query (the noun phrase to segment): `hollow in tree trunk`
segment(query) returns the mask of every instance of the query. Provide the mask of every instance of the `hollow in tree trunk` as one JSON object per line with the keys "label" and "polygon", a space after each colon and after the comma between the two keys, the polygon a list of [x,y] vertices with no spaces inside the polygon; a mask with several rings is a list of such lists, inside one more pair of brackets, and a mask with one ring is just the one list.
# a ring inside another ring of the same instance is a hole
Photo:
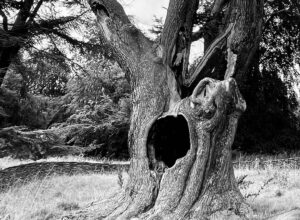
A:
{"label": "hollow in tree trunk", "polygon": [[[199,0],[170,0],[166,20],[159,42],[152,42],[141,33],[129,20],[120,4],[114,0],[90,0],[89,3],[96,16],[103,45],[114,57],[126,73],[132,88],[132,103],[133,107],[129,137],[129,144],[131,160],[128,183],[122,192],[105,201],[101,201],[73,215],[79,217],[106,219],[246,219],[252,211],[244,201],[235,181],[231,159],[231,148],[237,127],[239,117],[246,107],[245,101],[240,93],[235,79],[242,78],[257,47],[261,30],[262,0],[216,0],[213,5],[211,19],[222,17],[222,21],[214,28],[220,31],[206,48],[204,56],[193,72],[188,72],[189,52],[194,33],[192,31],[193,19],[199,4]],[[218,60],[225,60],[226,65],[220,68]],[[216,75],[218,79],[208,78]]]}

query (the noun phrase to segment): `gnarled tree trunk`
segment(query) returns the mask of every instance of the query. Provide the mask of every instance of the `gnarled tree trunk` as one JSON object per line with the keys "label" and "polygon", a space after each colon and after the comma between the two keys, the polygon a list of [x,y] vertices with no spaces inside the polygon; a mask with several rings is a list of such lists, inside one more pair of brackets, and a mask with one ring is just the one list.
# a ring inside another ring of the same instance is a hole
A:
{"label": "gnarled tree trunk", "polygon": [[[128,76],[132,87],[132,100],[133,108],[129,138],[129,144],[131,156],[130,179],[124,190],[115,196],[92,206],[76,214],[77,216],[93,218],[119,219],[245,219],[251,211],[238,189],[234,176],[231,160],[231,149],[237,126],[239,115],[245,110],[246,106],[233,77],[237,77],[245,71],[259,40],[262,12],[262,0],[216,0],[212,12],[212,20],[218,14],[222,16],[222,21],[217,28],[219,32],[207,48],[204,56],[194,72],[190,74],[187,69],[190,46],[193,36],[192,29],[193,21],[199,2],[198,0],[170,0],[166,21],[159,43],[153,43],[131,24],[121,5],[114,0],[90,0],[89,3],[97,18],[101,32],[100,37],[107,50],[111,52]],[[219,59],[227,60],[226,68],[217,68],[214,64],[218,52]],[[221,75],[226,79],[220,81],[206,76]]]}

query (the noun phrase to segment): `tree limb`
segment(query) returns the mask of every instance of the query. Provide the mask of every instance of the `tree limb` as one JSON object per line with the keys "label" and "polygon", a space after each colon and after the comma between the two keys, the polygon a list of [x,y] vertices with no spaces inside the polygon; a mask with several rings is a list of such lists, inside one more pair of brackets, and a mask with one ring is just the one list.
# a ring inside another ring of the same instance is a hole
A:
{"label": "tree limb", "polygon": [[37,14],[37,13],[39,10],[44,1],[45,0],[40,0],[37,4],[30,16],[28,22],[27,20],[27,24],[31,23]]}
{"label": "tree limb", "polygon": [[151,60],[157,60],[157,64],[161,62],[157,55],[157,48],[154,48],[153,42],[147,38],[144,34],[131,23],[122,6],[117,0],[89,0],[88,2],[97,19],[97,23],[99,28],[99,37],[103,46],[106,48],[106,53],[115,59],[126,74],[127,79],[129,79],[130,83],[134,84],[136,80],[142,73],[138,71],[141,60],[149,60],[144,58],[146,56]]}
{"label": "tree limb", "polygon": [[63,39],[69,43],[74,46],[81,47],[85,44],[88,44],[86,43],[85,43],[74,38],[73,38],[66,34],[57,30],[58,29],[52,29],[42,28],[43,32],[48,34],[50,33],[55,35]]}
{"label": "tree limb", "polygon": [[5,31],[1,29],[0,30],[0,46],[3,47],[12,47],[19,46],[23,44],[24,44],[24,39],[22,37],[14,36],[11,35]]}
{"label": "tree limb", "polygon": [[181,90],[183,83],[185,77],[188,71],[188,67],[190,54],[190,50],[192,39],[192,31],[194,18],[199,4],[199,0],[173,0],[169,2],[167,15],[161,36],[160,43],[162,50],[162,58],[163,64],[168,67],[167,73],[169,78],[169,82],[172,93],[171,97],[176,102],[178,95],[176,94],[183,94]]}
{"label": "tree limb", "polygon": [[[185,38],[185,42],[183,46],[187,49],[186,53],[189,53],[189,47],[191,39],[192,27],[193,19],[199,4],[199,0],[173,0],[169,2],[167,15],[161,37],[161,44],[163,48],[163,60],[166,65],[172,66],[172,62],[175,56],[174,51],[179,46],[175,44],[178,38],[179,32],[182,32],[183,37]],[[185,61],[185,65],[187,65],[187,61]]]}
{"label": "tree limb", "polygon": [[50,29],[63,25],[64,25],[77,19],[87,13],[90,10],[87,10],[85,11],[79,15],[75,16],[61,17],[61,18],[46,20],[42,20],[33,24],[30,25],[34,26],[37,26],[37,28],[42,27],[40,28],[45,28]]}
{"label": "tree limb", "polygon": [[2,11],[4,10],[0,9],[0,15],[2,16],[3,20],[3,29],[6,31],[8,31],[8,20],[6,14]]}
{"label": "tree limb", "polygon": [[215,0],[213,6],[211,13],[211,15],[214,15],[220,12],[225,4],[229,1],[227,0]]}
{"label": "tree limb", "polygon": [[22,5],[22,6],[17,15],[17,17],[12,28],[12,32],[20,31],[26,31],[25,25],[26,23],[27,18],[30,16],[30,11],[33,4],[33,0],[25,0]]}
{"label": "tree limb", "polygon": [[215,53],[216,49],[220,48],[223,44],[223,42],[227,37],[230,33],[232,29],[234,26],[234,24],[230,24],[226,30],[221,36],[217,37],[214,41],[209,47],[206,51],[203,57],[199,63],[194,71],[188,75],[191,76],[186,80],[184,84],[187,86],[189,86],[196,80],[198,76],[201,72],[209,60],[213,55]]}

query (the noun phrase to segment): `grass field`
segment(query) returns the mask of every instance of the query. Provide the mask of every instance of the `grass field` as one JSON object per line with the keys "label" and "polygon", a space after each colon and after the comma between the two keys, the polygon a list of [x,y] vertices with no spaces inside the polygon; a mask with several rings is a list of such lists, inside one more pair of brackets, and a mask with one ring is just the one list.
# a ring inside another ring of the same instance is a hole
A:
{"label": "grass field", "polygon": [[[93,202],[110,195],[120,190],[119,178],[117,174],[102,175],[88,174],[90,175],[62,176],[54,176],[48,177],[42,180],[36,180],[20,187],[12,188],[7,192],[0,194],[0,220],[47,220],[56,219],[63,214],[70,211],[80,209]],[[235,169],[235,174],[238,179],[244,178],[239,186],[248,203],[252,206],[254,213],[253,219],[263,219],[277,214],[282,212],[291,210],[296,208],[300,208],[300,170],[287,165],[283,168],[272,166],[267,166],[262,169],[249,167],[245,168]],[[17,161],[8,158],[0,160],[0,169],[4,167],[17,165],[21,161]],[[49,161],[80,161],[80,158],[53,158]],[[126,180],[126,173],[124,175]],[[26,161],[21,162],[26,163]]]}

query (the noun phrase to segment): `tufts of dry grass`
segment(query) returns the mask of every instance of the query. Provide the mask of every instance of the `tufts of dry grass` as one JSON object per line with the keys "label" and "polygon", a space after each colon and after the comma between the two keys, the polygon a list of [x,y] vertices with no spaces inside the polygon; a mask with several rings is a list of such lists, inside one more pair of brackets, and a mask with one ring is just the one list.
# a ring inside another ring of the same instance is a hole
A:
{"label": "tufts of dry grass", "polygon": [[246,175],[246,177],[240,185],[240,189],[246,200],[250,204],[253,209],[254,213],[252,219],[264,219],[268,217],[275,216],[281,213],[296,209],[300,209],[300,169],[294,169],[288,165],[285,166],[285,168],[279,168],[271,165],[267,167],[255,169],[236,169],[235,174],[237,178]]}
{"label": "tufts of dry grass", "polygon": [[[7,192],[0,194],[0,220],[48,220],[55,219],[67,212],[80,209],[91,203],[108,196],[120,190],[127,178],[127,174],[117,173],[106,175],[97,174],[69,176],[49,176],[42,180],[36,180],[25,185],[12,188]],[[288,164],[278,167],[271,164],[261,167],[257,167],[255,161],[252,164],[235,169],[236,178],[241,180],[239,186],[243,195],[254,211],[252,218],[254,220],[259,220],[298,208],[300,209],[300,170],[295,168],[292,164]],[[66,160],[66,158],[52,159],[55,161],[78,161],[77,158],[71,157]],[[10,165],[15,166],[18,161],[11,161]],[[0,167],[4,164],[0,159]]]}
{"label": "tufts of dry grass", "polygon": [[70,211],[74,211],[84,207],[92,202],[97,201],[114,193],[120,189],[120,187],[117,183],[118,179],[117,175],[101,175],[96,175],[57,176],[55,176],[46,178],[42,180],[37,180],[23,186],[15,188],[12,188],[7,192],[0,194],[0,220],[45,220],[56,219],[64,213]]}

